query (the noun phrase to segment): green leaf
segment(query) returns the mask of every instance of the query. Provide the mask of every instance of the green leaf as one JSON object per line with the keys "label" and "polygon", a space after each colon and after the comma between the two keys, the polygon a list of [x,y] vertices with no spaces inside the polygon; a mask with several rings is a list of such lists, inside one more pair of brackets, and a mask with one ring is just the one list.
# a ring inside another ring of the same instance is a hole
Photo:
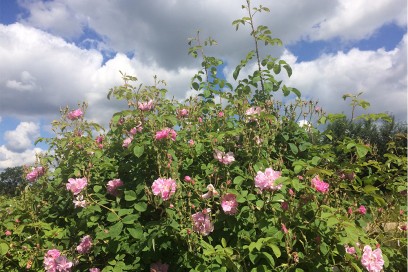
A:
{"label": "green leaf", "polygon": [[101,191],[102,188],[103,187],[99,185],[95,185],[93,188],[95,193],[97,193]]}
{"label": "green leaf", "polygon": [[137,196],[136,197],[136,192],[131,190],[128,190],[124,192],[126,202],[127,201],[132,201],[136,200]]}
{"label": "green leaf", "polygon": [[268,247],[270,247],[274,253],[274,254],[278,259],[281,255],[281,252],[278,246],[272,243],[268,243]]}
{"label": "green leaf", "polygon": [[137,227],[135,228],[129,228],[127,229],[129,233],[132,237],[136,239],[140,239],[144,237],[143,234],[143,229],[141,227]]}
{"label": "green leaf", "polygon": [[366,185],[363,189],[366,194],[372,194],[374,192],[378,190],[378,188],[374,186],[370,185]]}
{"label": "green leaf", "polygon": [[134,206],[135,209],[140,212],[143,212],[147,210],[147,203],[143,202],[138,202],[140,203],[136,203]]}
{"label": "green leaf", "polygon": [[366,146],[361,144],[357,144],[356,147],[358,156],[361,158],[365,157],[368,152],[370,149],[370,148]]}
{"label": "green leaf", "polygon": [[144,151],[144,146],[142,146],[136,145],[133,149],[134,155],[139,158],[143,155]]}
{"label": "green leaf", "polygon": [[289,146],[292,152],[292,153],[296,155],[298,152],[298,148],[295,144],[291,143],[289,143]]}
{"label": "green leaf", "polygon": [[123,223],[121,222],[119,222],[117,223],[111,227],[109,229],[109,233],[110,237],[114,238],[118,238],[119,237],[121,233],[123,228]]}
{"label": "green leaf", "polygon": [[117,214],[110,212],[109,212],[107,216],[107,221],[110,222],[114,222],[119,220],[120,219]]}
{"label": "green leaf", "polygon": [[7,254],[8,250],[9,250],[9,246],[5,243],[0,243],[0,255],[4,255]]}
{"label": "green leaf", "polygon": [[139,216],[135,214],[131,214],[129,215],[128,215],[122,219],[122,222],[125,224],[133,224],[135,220],[136,220],[140,217]]}
{"label": "green leaf", "polygon": [[275,266],[275,263],[273,258],[272,255],[267,252],[262,252],[263,257],[267,260],[270,266],[273,267]]}
{"label": "green leaf", "polygon": [[241,185],[242,183],[245,179],[241,176],[238,176],[234,178],[233,183],[237,185]]}
{"label": "green leaf", "polygon": [[195,90],[199,90],[199,84],[197,82],[193,82],[192,85],[193,89]]}

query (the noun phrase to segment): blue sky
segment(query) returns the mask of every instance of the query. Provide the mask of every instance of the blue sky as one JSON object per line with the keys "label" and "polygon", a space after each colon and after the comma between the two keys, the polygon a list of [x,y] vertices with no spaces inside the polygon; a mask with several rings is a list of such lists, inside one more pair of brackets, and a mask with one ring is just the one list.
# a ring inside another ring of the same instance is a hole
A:
{"label": "blue sky", "polygon": [[[232,74],[233,69],[252,47],[252,42],[248,37],[249,29],[244,27],[237,32],[231,24],[233,20],[246,15],[236,0],[213,1],[167,0],[145,1],[120,0],[116,1],[98,0],[1,0],[0,5],[0,105],[0,170],[9,167],[33,163],[36,153],[47,148],[43,145],[32,145],[37,137],[50,135],[50,122],[58,117],[60,108],[68,105],[73,108],[84,100],[89,103],[88,118],[104,123],[123,105],[105,100],[110,87],[121,84],[119,70],[138,77],[144,83],[150,84],[154,74],[167,81],[169,94],[179,99],[183,99],[195,93],[189,87],[191,77],[199,67],[199,62],[187,55],[187,38],[193,37],[198,29],[202,38],[212,36],[219,44],[207,52],[224,60],[223,72],[227,80],[233,83]],[[395,115],[398,120],[407,121],[407,4],[405,0],[339,0],[335,1],[317,0],[302,1],[252,0],[253,5],[261,4],[270,8],[270,14],[258,14],[255,18],[257,24],[267,25],[272,31],[274,36],[283,40],[285,46],[264,52],[286,60],[292,66],[293,74],[291,78],[284,78],[286,85],[295,87],[300,90],[305,98],[317,100],[326,112],[348,112],[348,105],[340,97],[345,93],[364,91],[363,98],[371,102],[370,112],[387,112]],[[256,68],[253,64],[246,68],[247,73]]]}

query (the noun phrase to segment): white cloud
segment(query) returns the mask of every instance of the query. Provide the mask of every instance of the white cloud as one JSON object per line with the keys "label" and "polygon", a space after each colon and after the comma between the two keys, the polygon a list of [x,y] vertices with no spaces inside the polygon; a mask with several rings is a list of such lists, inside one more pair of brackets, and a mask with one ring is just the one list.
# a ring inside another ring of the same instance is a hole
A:
{"label": "white cloud", "polygon": [[15,130],[6,131],[4,135],[4,140],[5,138],[6,143],[5,147],[13,152],[22,152],[32,147],[33,141],[40,136],[40,130],[38,125],[32,122],[21,122],[16,128]]}
{"label": "white cloud", "polygon": [[28,149],[23,152],[14,152],[10,150],[5,146],[4,145],[0,145],[0,171],[4,170],[2,169],[13,167],[25,165],[29,165],[34,163],[36,158],[36,154],[42,153],[45,151],[39,148],[32,148]]}
{"label": "white cloud", "polygon": [[364,94],[361,98],[371,103],[371,107],[369,112],[386,112],[394,114],[400,120],[405,120],[407,113],[407,65],[406,60],[407,36],[405,35],[398,47],[391,51],[385,51],[383,48],[375,51],[361,51],[357,49],[352,49],[347,53],[339,52],[335,54],[324,55],[313,61],[298,63],[294,62],[296,58],[289,52],[284,53],[283,59],[288,59],[294,72],[292,76],[286,83],[301,90],[303,96],[310,98],[318,99],[327,112],[343,112],[348,113],[349,109],[347,106],[350,102],[344,102],[341,98],[344,93],[357,93],[363,90]]}

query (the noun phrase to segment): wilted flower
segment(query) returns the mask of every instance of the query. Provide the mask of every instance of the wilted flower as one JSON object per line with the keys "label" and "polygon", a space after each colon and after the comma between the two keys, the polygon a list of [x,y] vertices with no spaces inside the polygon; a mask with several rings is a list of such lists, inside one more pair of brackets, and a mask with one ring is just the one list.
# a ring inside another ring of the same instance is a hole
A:
{"label": "wilted flower", "polygon": [[133,137],[129,137],[125,139],[122,144],[122,147],[127,148],[128,148],[128,147],[132,141],[133,139]]}
{"label": "wilted flower", "polygon": [[152,190],[154,195],[160,195],[163,200],[167,200],[175,193],[177,185],[176,184],[175,180],[174,180],[170,178],[166,179],[162,178],[158,178],[153,182],[152,186]]}
{"label": "wilted flower", "polygon": [[370,272],[379,272],[382,270],[384,263],[383,257],[382,256],[382,252],[380,248],[376,248],[373,252],[371,247],[367,245],[366,245],[363,250],[363,254],[361,258],[361,262],[364,267]]}
{"label": "wilted flower", "polygon": [[153,105],[153,100],[150,100],[146,102],[138,102],[138,108],[143,111],[148,111],[152,110],[154,106]]}
{"label": "wilted flower", "polygon": [[226,193],[228,194],[223,195],[221,199],[221,205],[224,212],[229,215],[233,215],[236,213],[237,213],[238,202],[237,202],[235,194],[230,193]]}
{"label": "wilted flower", "polygon": [[351,254],[355,254],[356,252],[355,248],[354,247],[350,247],[347,245],[346,244],[345,249],[346,253]]}
{"label": "wilted flower", "polygon": [[82,190],[84,188],[87,186],[87,180],[84,176],[84,178],[73,179],[73,178],[68,179],[68,183],[66,185],[67,190],[71,191],[74,195],[78,195]]}
{"label": "wilted flower", "polygon": [[67,118],[70,120],[75,120],[79,118],[83,115],[83,113],[81,109],[77,109],[75,110],[74,110],[70,112],[67,114]]}
{"label": "wilted flower", "polygon": [[212,211],[210,209],[206,209],[205,212],[198,212],[192,215],[193,223],[193,230],[205,236],[211,233],[214,229],[214,227],[210,219],[210,215],[208,214]]}
{"label": "wilted flower", "polygon": [[85,254],[89,252],[91,248],[92,244],[92,240],[90,236],[88,235],[87,235],[82,238],[80,243],[76,248],[77,252],[81,254]]}
{"label": "wilted flower", "polygon": [[318,175],[314,177],[311,182],[312,182],[312,187],[316,189],[318,191],[322,193],[327,193],[329,189],[329,184],[320,179],[320,178]]}
{"label": "wilted flower", "polygon": [[275,180],[282,176],[280,171],[275,171],[271,168],[267,168],[266,170],[265,168],[265,172],[258,171],[256,176],[255,179],[255,187],[259,188],[261,191],[265,190],[269,190],[273,191],[281,189],[282,185],[283,184],[275,185]]}
{"label": "wilted flower", "polygon": [[211,184],[210,184],[207,186],[208,192],[204,194],[201,196],[203,199],[207,199],[212,197],[214,196],[218,196],[219,194],[215,189],[213,185]]}
{"label": "wilted flower", "polygon": [[186,117],[188,114],[189,113],[187,109],[183,108],[183,109],[178,110],[178,115],[181,117]]}
{"label": "wilted flower", "polygon": [[220,162],[226,165],[233,163],[235,161],[234,154],[231,152],[226,153],[218,150],[215,150],[214,157],[216,159]]}
{"label": "wilted flower", "polygon": [[108,193],[114,196],[117,196],[119,192],[119,190],[118,192],[119,187],[123,186],[124,182],[119,179],[113,179],[115,180],[110,180],[107,184],[107,189]]}
{"label": "wilted flower", "polygon": [[75,206],[75,208],[80,207],[86,207],[86,200],[84,200],[82,195],[78,195],[80,196],[77,196],[75,200],[73,200],[73,202]]}

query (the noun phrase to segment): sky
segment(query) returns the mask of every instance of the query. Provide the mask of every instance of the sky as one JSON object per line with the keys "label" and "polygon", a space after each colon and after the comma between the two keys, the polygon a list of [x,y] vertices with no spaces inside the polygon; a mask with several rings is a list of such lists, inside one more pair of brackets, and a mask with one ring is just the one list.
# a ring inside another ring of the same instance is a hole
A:
{"label": "sky", "polygon": [[[249,27],[242,27],[236,32],[231,22],[246,15],[241,6],[245,1],[231,0],[116,0],[0,0],[0,169],[34,163],[36,153],[46,150],[44,145],[34,145],[35,138],[52,136],[49,122],[59,118],[59,108],[67,106],[73,109],[84,100],[89,104],[87,118],[105,124],[114,112],[124,109],[124,104],[106,99],[109,89],[122,83],[119,71],[135,76],[144,84],[152,84],[154,75],[166,81],[169,96],[182,100],[194,93],[190,86],[190,80],[200,67],[200,61],[188,55],[187,39],[194,36],[199,29],[201,39],[212,37],[219,44],[208,49],[207,54],[220,58],[225,62],[222,68],[223,76],[233,84],[232,71],[253,47],[253,42],[249,37]],[[272,36],[282,39],[283,47],[261,49],[262,53],[283,59],[291,65],[294,74],[289,78],[283,78],[285,84],[301,91],[303,98],[317,100],[324,111],[332,113],[350,113],[349,104],[341,99],[342,94],[364,92],[362,98],[370,102],[371,106],[368,112],[384,112],[394,115],[397,120],[405,122],[407,118],[407,0],[304,0],[252,0],[252,6],[264,5],[270,9],[270,13],[260,13],[255,16],[255,24],[268,26],[272,31]],[[245,71],[256,69],[251,64]]]}

